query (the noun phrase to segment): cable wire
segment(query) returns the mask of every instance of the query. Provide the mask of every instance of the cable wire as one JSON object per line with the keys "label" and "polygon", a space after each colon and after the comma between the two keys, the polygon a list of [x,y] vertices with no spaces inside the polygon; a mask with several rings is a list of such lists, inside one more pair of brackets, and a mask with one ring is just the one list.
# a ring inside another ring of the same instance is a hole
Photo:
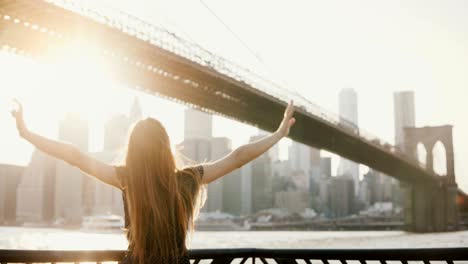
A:
{"label": "cable wire", "polygon": [[[239,35],[234,32],[214,11],[214,10],[209,7],[203,0],[199,0],[202,5],[224,26],[244,47],[245,48],[264,66],[266,70],[275,76],[275,78],[279,78],[279,75],[268,66],[261,57],[259,57],[257,53],[247,45],[247,43],[240,38]],[[303,99],[305,99],[302,95],[301,96],[295,88],[294,89],[293,87],[294,91],[281,87],[278,88],[295,93],[295,95],[300,97]],[[288,86],[286,81],[284,81],[281,77],[280,81]]]}

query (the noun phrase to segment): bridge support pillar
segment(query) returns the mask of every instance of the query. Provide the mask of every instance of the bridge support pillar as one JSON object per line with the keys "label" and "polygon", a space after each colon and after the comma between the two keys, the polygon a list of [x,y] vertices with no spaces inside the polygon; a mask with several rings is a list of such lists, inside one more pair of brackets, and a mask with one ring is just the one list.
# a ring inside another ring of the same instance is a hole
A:
{"label": "bridge support pillar", "polygon": [[458,213],[456,202],[457,186],[452,184],[447,184],[445,180],[442,177],[440,181],[437,185],[431,184],[432,185],[425,184],[411,185],[405,184],[402,186],[405,194],[405,223],[407,231],[416,232],[420,232],[424,233],[429,232],[440,232],[458,229],[457,228]]}
{"label": "bridge support pillar", "polygon": [[[458,207],[456,202],[457,190],[454,167],[454,154],[453,147],[452,126],[440,126],[436,127],[424,127],[420,128],[410,127],[405,128],[405,152],[417,160],[418,156],[417,146],[420,142],[425,148],[427,153],[426,170],[432,173],[435,177],[427,182],[422,182],[409,186],[405,186],[406,193],[405,212],[405,220],[408,230],[418,232],[436,232],[454,230],[458,229]],[[439,141],[445,147],[446,165],[446,175],[439,177],[435,176],[434,167],[434,158],[433,153],[435,146]]]}

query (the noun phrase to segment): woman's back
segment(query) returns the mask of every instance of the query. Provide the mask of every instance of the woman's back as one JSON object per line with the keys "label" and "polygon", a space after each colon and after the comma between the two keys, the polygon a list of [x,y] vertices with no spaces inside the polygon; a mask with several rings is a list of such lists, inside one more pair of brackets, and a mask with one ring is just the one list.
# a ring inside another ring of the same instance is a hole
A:
{"label": "woman's back", "polygon": [[[182,195],[185,204],[194,202],[200,187],[198,183],[203,178],[203,167],[201,166],[189,167],[179,171],[175,174],[179,184],[179,189]],[[189,263],[188,252],[185,244],[186,240],[185,233],[176,228],[173,228],[172,232],[178,244],[179,254],[175,256],[161,257],[160,254],[145,254],[145,258],[144,263],[171,263],[187,264]],[[131,243],[132,230],[130,220],[130,213],[127,202],[127,190],[123,184],[122,197],[124,206],[125,220],[125,228],[127,232],[127,238],[130,243],[129,244],[127,252],[121,263],[139,263],[132,254],[133,247],[133,243]],[[116,167],[117,175],[121,182],[124,182],[123,179],[128,173],[125,167]],[[159,239],[156,237],[147,237],[148,240]],[[152,221],[151,225],[158,225],[157,221]],[[145,252],[153,252],[152,248],[148,248]],[[151,241],[148,241],[147,245],[152,245]],[[173,208],[166,208],[169,210],[173,210]],[[186,225],[188,226],[191,224],[187,222]],[[191,208],[196,207],[194,204]],[[146,227],[150,229],[152,227]]]}

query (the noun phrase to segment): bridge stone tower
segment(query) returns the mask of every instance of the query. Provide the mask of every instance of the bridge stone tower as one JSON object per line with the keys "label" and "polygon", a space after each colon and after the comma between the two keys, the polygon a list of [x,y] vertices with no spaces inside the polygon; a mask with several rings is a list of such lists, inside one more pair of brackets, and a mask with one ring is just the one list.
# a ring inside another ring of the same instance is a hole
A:
{"label": "bridge stone tower", "polygon": [[405,128],[405,150],[407,154],[417,158],[418,154],[417,148],[420,143],[426,150],[426,169],[434,173],[434,159],[433,150],[438,142],[442,143],[445,148],[446,166],[446,175],[442,175],[433,182],[421,182],[413,184],[404,184],[405,202],[405,224],[410,231],[419,232],[438,232],[456,229],[458,220],[458,209],[456,205],[457,184],[455,180],[454,157],[452,131],[453,127],[449,125],[445,126],[413,128]]}

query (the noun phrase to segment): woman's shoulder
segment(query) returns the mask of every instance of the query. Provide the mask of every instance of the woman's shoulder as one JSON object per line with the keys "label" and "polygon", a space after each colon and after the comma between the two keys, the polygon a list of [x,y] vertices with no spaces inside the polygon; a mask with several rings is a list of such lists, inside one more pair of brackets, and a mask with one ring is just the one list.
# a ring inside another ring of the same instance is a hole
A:
{"label": "woman's shoulder", "polygon": [[115,165],[114,168],[116,177],[123,189],[125,188],[125,181],[124,179],[128,176],[126,176],[128,173],[128,168],[127,170],[126,166],[120,165]]}
{"label": "woman's shoulder", "polygon": [[179,174],[183,176],[189,176],[196,177],[201,180],[202,179],[204,174],[204,170],[203,165],[199,164],[199,165],[184,167],[183,169],[179,170]]}

